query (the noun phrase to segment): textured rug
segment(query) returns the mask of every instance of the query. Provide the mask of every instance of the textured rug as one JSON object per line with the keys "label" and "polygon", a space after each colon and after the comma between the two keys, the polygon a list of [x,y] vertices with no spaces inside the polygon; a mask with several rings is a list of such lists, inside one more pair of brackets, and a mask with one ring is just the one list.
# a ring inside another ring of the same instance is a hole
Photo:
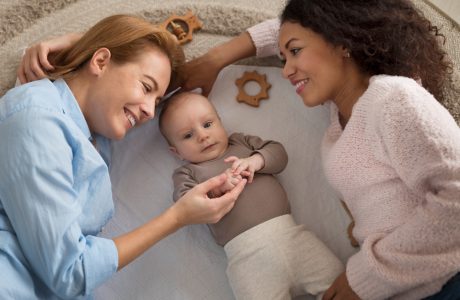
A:
{"label": "textured rug", "polygon": [[[16,78],[16,70],[22,50],[33,43],[51,36],[71,32],[83,31],[102,18],[112,14],[121,13],[129,13],[143,16],[154,22],[163,22],[171,13],[184,14],[190,9],[204,22],[203,29],[196,34],[193,41],[184,47],[188,58],[192,58],[204,53],[207,49],[236,35],[248,27],[261,21],[278,15],[285,0],[254,0],[250,1],[242,0],[170,0],[166,1],[154,0],[101,0],[97,1],[89,0],[0,0],[0,64],[3,68],[0,72],[0,96],[13,86]],[[454,73],[451,78],[446,93],[448,97],[444,104],[460,125],[460,50],[460,30],[458,25],[434,7],[423,0],[413,0],[425,15],[437,25],[442,28],[442,33],[447,37],[445,47],[454,63]],[[259,60],[251,59],[239,62],[243,64],[272,65],[279,66],[277,59],[269,59]]]}

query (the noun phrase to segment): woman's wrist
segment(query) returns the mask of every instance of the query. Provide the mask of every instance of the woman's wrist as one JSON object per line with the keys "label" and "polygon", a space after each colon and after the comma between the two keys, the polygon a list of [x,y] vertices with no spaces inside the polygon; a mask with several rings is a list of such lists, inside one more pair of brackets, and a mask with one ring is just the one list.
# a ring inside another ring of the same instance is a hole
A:
{"label": "woman's wrist", "polygon": [[68,49],[74,45],[80,40],[83,35],[83,33],[77,33],[73,32],[75,33],[68,33],[61,36],[55,37],[49,40],[43,42],[48,43],[49,43],[51,50],[55,48],[59,50],[61,50]]}
{"label": "woman's wrist", "polygon": [[232,63],[228,56],[225,52],[226,52],[225,48],[222,48],[222,45],[221,45],[214,48],[210,49],[206,55],[209,58],[206,60],[214,66],[213,70],[214,69],[215,69],[219,71],[221,70],[228,65]]}
{"label": "woman's wrist", "polygon": [[83,33],[70,33],[69,36],[69,43],[72,45],[79,41],[83,35]]}
{"label": "woman's wrist", "polygon": [[118,270],[120,270],[158,242],[184,226],[180,222],[175,209],[173,209],[174,205],[163,213],[153,218],[146,223],[138,227],[130,232],[114,238],[112,238],[117,248],[118,256]]}
{"label": "woman's wrist", "polygon": [[169,223],[172,231],[176,231],[181,228],[189,224],[181,217],[179,204],[176,202],[175,204],[171,206],[165,211],[162,213],[164,219],[168,220],[167,222]]}

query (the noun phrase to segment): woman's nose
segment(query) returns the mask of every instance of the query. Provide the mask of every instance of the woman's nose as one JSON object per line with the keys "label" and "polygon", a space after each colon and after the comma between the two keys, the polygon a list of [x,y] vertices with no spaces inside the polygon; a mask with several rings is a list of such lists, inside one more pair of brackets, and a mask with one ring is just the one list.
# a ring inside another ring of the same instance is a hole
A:
{"label": "woman's nose", "polygon": [[289,79],[290,76],[294,74],[294,69],[291,63],[287,60],[286,59],[284,66],[282,70],[282,74],[284,78]]}
{"label": "woman's nose", "polygon": [[141,114],[142,114],[141,117],[142,120],[149,120],[153,118],[155,114],[155,103],[150,101],[145,103],[140,106]]}

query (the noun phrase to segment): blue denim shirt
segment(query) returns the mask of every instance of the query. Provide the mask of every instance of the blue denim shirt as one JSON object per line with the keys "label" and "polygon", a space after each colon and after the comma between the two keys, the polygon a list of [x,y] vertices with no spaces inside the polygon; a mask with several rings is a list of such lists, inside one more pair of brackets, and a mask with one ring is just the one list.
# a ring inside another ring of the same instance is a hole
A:
{"label": "blue denim shirt", "polygon": [[76,100],[64,80],[50,81],[46,79],[27,84],[10,90],[0,101],[0,288],[0,299],[25,299],[88,298],[96,287],[112,276],[117,269],[118,256],[114,241],[96,236],[113,214],[113,203],[108,168],[101,156],[92,144],[90,131]]}

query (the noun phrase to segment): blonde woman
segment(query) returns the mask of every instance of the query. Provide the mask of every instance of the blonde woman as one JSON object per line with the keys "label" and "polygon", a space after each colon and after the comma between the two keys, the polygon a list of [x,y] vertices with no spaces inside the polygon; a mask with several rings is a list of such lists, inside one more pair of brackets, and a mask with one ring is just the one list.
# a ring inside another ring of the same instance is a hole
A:
{"label": "blonde woman", "polygon": [[225,175],[215,177],[193,189],[162,214],[136,229],[112,240],[95,236],[111,217],[114,209],[107,164],[99,153],[110,139],[121,139],[134,127],[142,124],[154,117],[155,107],[160,101],[178,64],[183,61],[183,53],[170,34],[139,18],[119,14],[100,21],[80,38],[79,42],[61,53],[53,60],[54,68],[48,75],[55,80],[43,79],[10,90],[0,101],[0,209],[0,268],[3,275],[0,281],[0,299],[84,298],[89,297],[94,289],[161,239],[187,224],[216,222],[231,209],[245,182],[240,183],[233,191],[211,201],[207,196],[208,191],[219,186],[226,180]]}

